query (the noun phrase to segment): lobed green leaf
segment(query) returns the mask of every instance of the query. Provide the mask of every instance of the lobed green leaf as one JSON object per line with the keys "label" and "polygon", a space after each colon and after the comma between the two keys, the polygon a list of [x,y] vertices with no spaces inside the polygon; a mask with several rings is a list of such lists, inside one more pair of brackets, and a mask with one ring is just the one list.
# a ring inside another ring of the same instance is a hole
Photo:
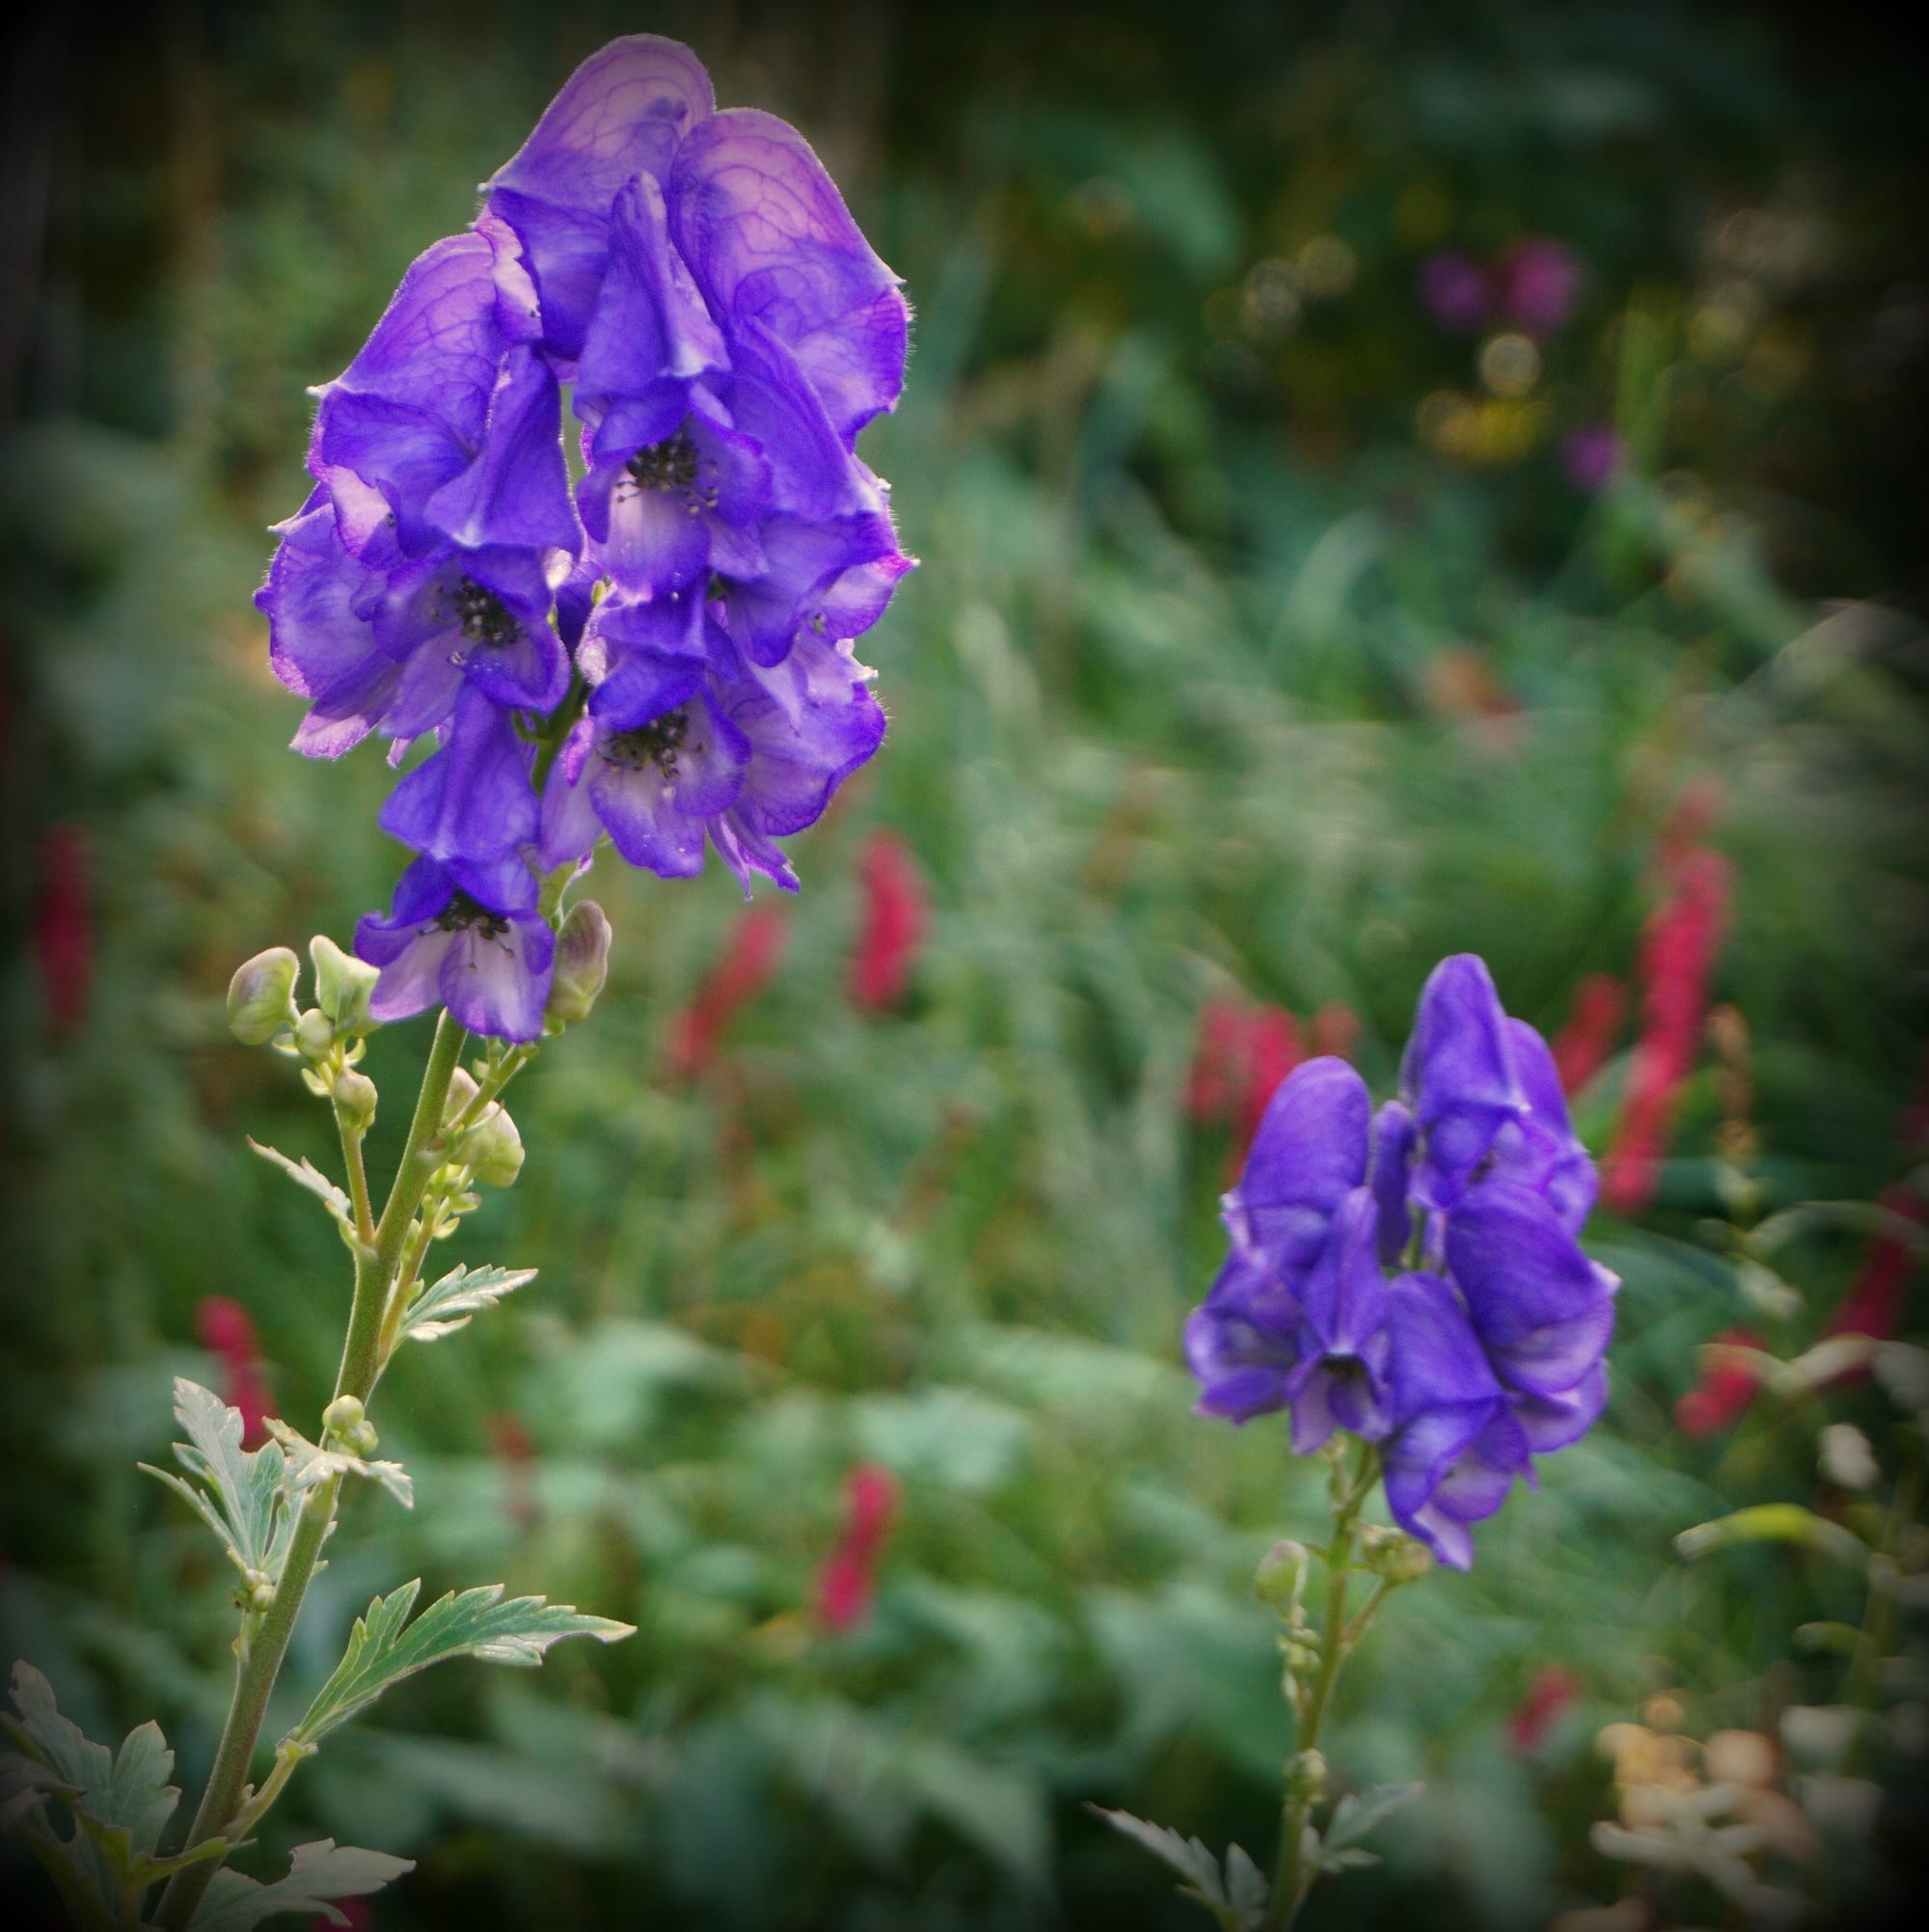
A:
{"label": "lobed green leaf", "polygon": [[402,1319],[400,1334],[424,1341],[436,1340],[464,1326],[475,1314],[496,1305],[506,1295],[534,1279],[538,1271],[532,1268],[512,1270],[492,1266],[472,1269],[460,1265],[422,1293],[407,1309]]}
{"label": "lobed green leaf", "polygon": [[191,1921],[192,1932],[247,1932],[269,1917],[298,1913],[319,1915],[331,1925],[346,1925],[351,1921],[337,1907],[341,1899],[368,1895],[414,1868],[414,1862],[367,1849],[338,1846],[331,1838],[295,1847],[287,1875],[267,1885],[227,1867],[213,1877]]}

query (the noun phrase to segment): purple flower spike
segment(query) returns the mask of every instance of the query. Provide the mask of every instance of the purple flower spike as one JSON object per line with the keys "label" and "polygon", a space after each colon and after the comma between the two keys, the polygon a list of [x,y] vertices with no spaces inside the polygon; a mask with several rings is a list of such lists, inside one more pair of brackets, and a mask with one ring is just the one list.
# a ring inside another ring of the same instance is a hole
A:
{"label": "purple flower spike", "polygon": [[1412,1110],[1423,1139],[1415,1174],[1414,1196],[1428,1209],[1452,1209],[1504,1124],[1526,1112],[1504,1014],[1487,966],[1476,955],[1451,956],[1436,966],[1423,990],[1400,1073],[1401,1098]]}
{"label": "purple flower spike", "polygon": [[1238,1183],[1222,1200],[1224,1217],[1236,1246],[1265,1255],[1290,1282],[1296,1279],[1318,1259],[1339,1204],[1365,1180],[1372,1108],[1365,1083],[1345,1061],[1324,1056],[1302,1063],[1276,1090],[1259,1126]]}
{"label": "purple flower spike", "polygon": [[355,949],[359,957],[382,969],[368,1005],[372,1017],[385,1021],[405,1019],[441,1003],[472,1032],[518,1043],[540,1038],[554,963],[555,934],[537,912],[537,884],[519,857],[482,867],[421,857],[401,875],[390,917],[367,914],[358,925]]}
{"label": "purple flower spike", "polygon": [[613,41],[580,66],[545,112],[523,148],[484,186],[492,208],[522,239],[540,303],[545,347],[571,363],[580,356],[609,261],[611,211],[625,184],[639,174],[664,182],[680,141],[713,113],[714,95],[708,74],[688,47],[656,35],[637,35]]}
{"label": "purple flower spike", "polygon": [[1526,1021],[1508,1018],[1507,1028],[1527,1113],[1503,1125],[1493,1143],[1493,1176],[1520,1184],[1542,1195],[1569,1234],[1578,1234],[1592,1208],[1598,1188],[1598,1173],[1591,1158],[1572,1129],[1563,1090],[1547,1042]]}
{"label": "purple flower spike", "polygon": [[733,109],[716,115],[692,132],[677,151],[668,196],[672,232],[714,311],[736,325],[755,319],[796,354],[848,448],[870,419],[894,407],[902,391],[910,313],[896,277],[871,250],[829,176],[801,135],[782,121],[754,109]]}

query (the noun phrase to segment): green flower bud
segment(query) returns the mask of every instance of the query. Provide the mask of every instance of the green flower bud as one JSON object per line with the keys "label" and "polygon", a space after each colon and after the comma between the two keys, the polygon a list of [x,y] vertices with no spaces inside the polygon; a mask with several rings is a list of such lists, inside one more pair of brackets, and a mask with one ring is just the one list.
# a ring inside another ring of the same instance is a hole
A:
{"label": "green flower bud", "polygon": [[1417,1539],[1396,1529],[1370,1524],[1361,1533],[1362,1554],[1367,1567],[1390,1585],[1399,1586],[1418,1580],[1433,1566],[1434,1560],[1430,1551]]}
{"label": "green flower bud", "polygon": [[365,1402],[351,1394],[344,1394],[334,1399],[324,1410],[322,1420],[325,1430],[340,1435],[360,1426],[366,1419]]}
{"label": "green flower bud", "polygon": [[545,1031],[558,1031],[588,1017],[605,985],[612,932],[601,906],[585,899],[572,907],[557,932],[552,988],[545,1012]]}
{"label": "green flower bud", "polygon": [[375,1084],[368,1076],[351,1069],[345,1069],[336,1077],[331,1094],[344,1126],[352,1132],[363,1133],[368,1129],[375,1118],[378,1096]]}
{"label": "green flower bud", "polygon": [[1287,1761],[1285,1771],[1286,1792],[1290,1799],[1316,1805],[1324,1797],[1327,1782],[1327,1765],[1322,1754],[1317,1750],[1306,1750],[1296,1754]]}
{"label": "green flower bud", "polygon": [[315,999],[320,1010],[340,1031],[360,1031],[368,1024],[368,1000],[379,976],[378,968],[346,953],[325,935],[312,936],[309,949],[315,975]]}
{"label": "green flower bud", "polygon": [[317,1008],[312,1007],[303,1012],[295,1023],[294,1032],[295,1044],[303,1058],[312,1063],[319,1063],[332,1049],[335,1043],[335,1029],[326,1016]]}
{"label": "green flower bud", "polygon": [[245,1046],[266,1045],[278,1030],[294,1022],[293,995],[300,969],[296,955],[286,947],[273,947],[256,955],[236,969],[231,981],[227,998],[228,1020],[235,1037]]}
{"label": "green flower bud", "polygon": [[492,1104],[478,1124],[465,1136],[460,1156],[478,1184],[495,1188],[506,1188],[514,1184],[524,1163],[525,1154],[518,1130],[506,1110],[498,1103]]}
{"label": "green flower bud", "polygon": [[250,1588],[247,1608],[256,1613],[264,1613],[274,1603],[276,1592],[273,1584],[265,1579]]}
{"label": "green flower bud", "polygon": [[446,1127],[458,1119],[478,1092],[477,1081],[465,1070],[459,1067],[451,1075],[444,1108],[442,1124]]}
{"label": "green flower bud", "polygon": [[1309,1554],[1303,1544],[1288,1539],[1276,1542],[1262,1560],[1255,1574],[1255,1590],[1262,1601],[1282,1612],[1291,1610],[1298,1601],[1305,1582]]}

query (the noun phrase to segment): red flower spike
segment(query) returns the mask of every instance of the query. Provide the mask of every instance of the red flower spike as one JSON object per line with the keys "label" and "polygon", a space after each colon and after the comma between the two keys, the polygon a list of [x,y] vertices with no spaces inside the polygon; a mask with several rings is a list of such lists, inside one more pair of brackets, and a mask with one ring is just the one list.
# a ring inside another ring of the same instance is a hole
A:
{"label": "red flower spike", "polygon": [[1579,1700],[1584,1689],[1579,1679],[1562,1665],[1549,1664],[1537,1670],[1523,1698],[1508,1716],[1506,1727],[1508,1744],[1515,1753],[1525,1755],[1535,1753],[1560,1717]]}
{"label": "red flower spike", "polygon": [[722,1039],[738,1013],[760,993],[774,977],[788,939],[785,918],[770,907],[756,907],[745,912],[738,920],[722,954],[699,987],[694,999],[673,1021],[668,1056],[670,1071],[684,1079],[695,1079],[713,1065]]}
{"label": "red flower spike", "polygon": [[878,832],[867,840],[857,862],[863,897],[862,919],[851,962],[848,985],[849,999],[859,1011],[875,1013],[890,1010],[903,1002],[928,924],[928,897],[922,876],[906,842],[887,832]]}
{"label": "red flower spike", "polygon": [[240,1303],[227,1296],[209,1295],[198,1302],[195,1319],[196,1333],[203,1344],[221,1362],[224,1372],[222,1398],[227,1404],[239,1410],[244,1420],[243,1446],[256,1448],[266,1437],[265,1421],[274,1410],[252,1317]]}
{"label": "red flower spike", "polygon": [[1588,976],[1576,987],[1567,1021],[1552,1041],[1551,1049],[1563,1093],[1571,1098],[1584,1088],[1610,1057],[1628,1005],[1627,988],[1612,975],[1601,973]]}
{"label": "red flower spike", "polygon": [[836,1546],[818,1572],[814,1592],[817,1619],[828,1631],[844,1632],[859,1627],[868,1618],[875,1594],[877,1565],[896,1512],[900,1491],[897,1479],[882,1465],[863,1462],[848,1472],[844,1487],[845,1513]]}

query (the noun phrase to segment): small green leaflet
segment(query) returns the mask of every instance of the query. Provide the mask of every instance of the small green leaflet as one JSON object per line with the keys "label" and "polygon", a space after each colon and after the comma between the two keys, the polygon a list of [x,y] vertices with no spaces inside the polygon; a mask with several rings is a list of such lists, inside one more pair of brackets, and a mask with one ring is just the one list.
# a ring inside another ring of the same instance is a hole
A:
{"label": "small green leaflet", "polygon": [[283,1449],[271,1443],[252,1453],[243,1449],[244,1420],[239,1410],[225,1404],[213,1393],[182,1376],[174,1384],[176,1416],[190,1440],[173,1445],[177,1460],[204,1488],[149,1464],[139,1465],[180,1494],[210,1525],[242,1573],[277,1577],[292,1529],[292,1514],[285,1508]]}
{"label": "small green leaflet", "polygon": [[373,1702],[390,1685],[436,1662],[466,1655],[496,1662],[532,1666],[558,1640],[583,1634],[609,1643],[635,1633],[633,1626],[530,1596],[502,1601],[503,1585],[486,1585],[443,1596],[409,1624],[406,1620],[421,1588],[420,1578],[372,1602],[366,1616],[355,1622],[343,1659],[285,1742],[312,1746],[343,1721]]}
{"label": "small green leaflet", "polygon": [[1362,1841],[1397,1811],[1420,1797],[1426,1788],[1422,1782],[1378,1785],[1360,1795],[1346,1794],[1340,1798],[1318,1849],[1320,1868],[1333,1872],[1377,1864],[1378,1856],[1361,1849]]}
{"label": "small green leaflet", "polygon": [[1180,1893],[1204,1905],[1227,1932],[1258,1932],[1263,1923],[1268,1898],[1267,1880],[1245,1851],[1236,1843],[1228,1849],[1223,1877],[1218,1861],[1203,1841],[1124,1812],[1092,1805],[1086,1808],[1160,1859],[1187,1882],[1179,1888]]}
{"label": "small green leaflet", "polygon": [[339,1900],[370,1894],[412,1869],[415,1862],[369,1850],[337,1846],[331,1838],[295,1847],[287,1876],[264,1885],[228,1867],[216,1873],[190,1923],[193,1932],[247,1932],[271,1916],[299,1913],[319,1914],[333,1926],[351,1922],[336,1906]]}
{"label": "small green leaflet", "polygon": [[436,1340],[466,1325],[474,1315],[497,1304],[504,1296],[534,1279],[537,1269],[513,1270],[491,1266],[473,1269],[458,1265],[422,1293],[407,1309],[401,1321],[401,1334],[424,1341]]}
{"label": "small green leaflet", "polygon": [[272,1419],[267,1425],[285,1454],[286,1467],[285,1484],[289,1493],[298,1498],[331,1477],[350,1473],[378,1483],[406,1508],[413,1508],[413,1483],[402,1464],[389,1460],[368,1460],[344,1452],[321,1448],[284,1423]]}
{"label": "small green leaflet", "polygon": [[1870,1554],[1865,1544],[1844,1526],[1790,1502],[1751,1506],[1678,1533],[1674,1540],[1680,1555],[1692,1561],[1716,1551],[1742,1544],[1765,1541],[1796,1544],[1830,1556],[1858,1570],[1866,1568]]}
{"label": "small green leaflet", "polygon": [[260,1157],[281,1169],[300,1186],[317,1197],[329,1211],[345,1239],[353,1247],[358,1245],[351,1202],[344,1190],[326,1177],[305,1157],[297,1162],[275,1149],[256,1141],[250,1135],[246,1144]]}

